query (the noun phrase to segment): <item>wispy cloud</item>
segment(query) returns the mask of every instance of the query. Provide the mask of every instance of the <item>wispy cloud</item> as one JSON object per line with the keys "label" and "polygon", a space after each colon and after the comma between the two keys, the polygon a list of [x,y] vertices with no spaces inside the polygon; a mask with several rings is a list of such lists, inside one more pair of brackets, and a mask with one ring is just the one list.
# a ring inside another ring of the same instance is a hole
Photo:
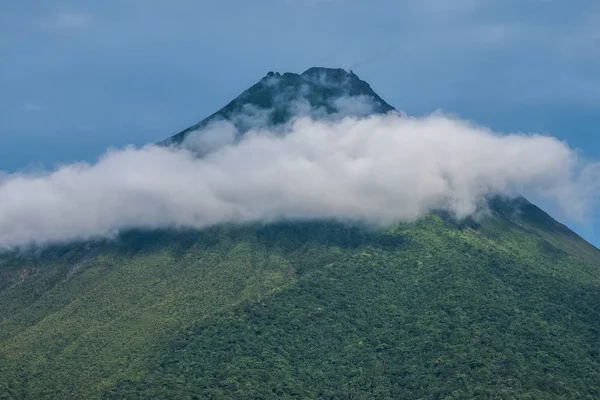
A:
{"label": "wispy cloud", "polygon": [[6,46],[12,43],[13,41],[13,39],[7,35],[1,35],[0,33],[0,46]]}
{"label": "wispy cloud", "polygon": [[588,62],[595,61],[597,67],[600,62],[600,6],[594,10],[589,12],[578,24],[570,29],[563,35],[559,38],[558,45],[558,49],[567,59],[572,61],[581,60]]}
{"label": "wispy cloud", "polygon": [[64,30],[79,29],[85,27],[89,25],[91,21],[91,16],[85,13],[73,11],[68,12],[61,12],[54,15],[50,17],[44,22],[43,27],[49,29]]}
{"label": "wispy cloud", "polygon": [[22,111],[31,112],[37,112],[43,110],[44,108],[41,104],[35,103],[28,103],[24,105],[21,108]]}

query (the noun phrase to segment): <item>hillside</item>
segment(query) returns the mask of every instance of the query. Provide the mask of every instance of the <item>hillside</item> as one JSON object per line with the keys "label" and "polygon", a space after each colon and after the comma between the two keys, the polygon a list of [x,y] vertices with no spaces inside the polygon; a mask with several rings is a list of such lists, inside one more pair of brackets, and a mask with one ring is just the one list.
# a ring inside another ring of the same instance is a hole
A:
{"label": "hillside", "polygon": [[[265,224],[221,225],[203,230],[123,231],[117,238],[52,246],[33,250],[14,250],[0,255],[0,399],[158,398],[257,398],[387,399],[488,398],[599,398],[600,390],[600,251],[524,198],[507,199],[497,196],[488,199],[489,212],[482,219],[457,221],[440,210],[413,223],[379,228],[332,220],[282,221]],[[335,103],[329,96],[309,101],[312,109]],[[381,113],[392,109],[377,96]],[[370,95],[368,84],[352,95]],[[166,142],[181,143],[185,131]],[[332,70],[333,77],[347,78],[348,73]],[[294,81],[307,73],[280,76]],[[238,98],[225,108],[244,107]],[[278,108],[272,103],[265,103],[264,109]],[[312,92],[324,90],[318,82]]]}

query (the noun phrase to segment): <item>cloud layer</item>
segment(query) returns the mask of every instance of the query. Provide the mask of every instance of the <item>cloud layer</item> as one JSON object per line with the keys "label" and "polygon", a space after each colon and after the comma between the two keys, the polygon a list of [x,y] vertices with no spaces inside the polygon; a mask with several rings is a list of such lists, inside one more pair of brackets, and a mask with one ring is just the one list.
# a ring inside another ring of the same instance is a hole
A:
{"label": "cloud layer", "polygon": [[499,135],[466,122],[438,114],[417,119],[391,114],[384,116],[350,117],[335,121],[317,121],[307,117],[296,119],[286,131],[252,130],[238,139],[231,124],[210,124],[204,138],[195,139],[205,147],[202,158],[189,149],[150,146],[109,151],[94,164],[70,164],[42,174],[12,174],[0,176],[0,247],[56,242],[110,235],[127,228],[187,227],[201,228],[224,222],[272,221],[282,218],[336,218],[360,220],[380,224],[414,220],[434,209],[445,208],[461,218],[474,212],[483,196],[493,193],[528,192],[554,202],[573,217],[582,217],[597,189],[592,184],[599,175],[597,164],[584,164],[566,144],[552,137],[537,135]]}

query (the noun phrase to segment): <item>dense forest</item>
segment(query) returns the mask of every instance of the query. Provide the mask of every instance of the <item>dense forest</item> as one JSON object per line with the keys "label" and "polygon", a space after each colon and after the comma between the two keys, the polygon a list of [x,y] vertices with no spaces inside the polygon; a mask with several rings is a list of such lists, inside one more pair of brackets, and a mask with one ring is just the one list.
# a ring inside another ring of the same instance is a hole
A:
{"label": "dense forest", "polygon": [[510,200],[491,200],[489,216],[477,221],[457,221],[439,212],[413,223],[381,228],[334,221],[296,221],[240,226],[225,225],[201,231],[128,232],[116,239],[5,253],[0,258],[0,398],[140,398],[257,398],[387,399],[406,398],[600,398],[600,252],[524,199]]}

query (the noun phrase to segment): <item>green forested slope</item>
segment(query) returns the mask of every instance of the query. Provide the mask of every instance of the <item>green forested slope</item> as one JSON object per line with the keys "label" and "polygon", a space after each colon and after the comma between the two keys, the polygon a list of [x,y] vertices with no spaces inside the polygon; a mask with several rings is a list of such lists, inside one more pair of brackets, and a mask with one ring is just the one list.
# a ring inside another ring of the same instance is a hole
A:
{"label": "green forested slope", "polygon": [[600,274],[598,250],[530,204],[521,200],[492,202],[493,213],[482,221],[461,224],[433,214],[416,223],[376,229],[337,222],[293,222],[247,226],[223,226],[199,232],[130,232],[117,240],[51,248],[37,254],[9,253],[1,258],[0,325],[0,392],[3,398],[451,398],[596,398],[600,397]]}

